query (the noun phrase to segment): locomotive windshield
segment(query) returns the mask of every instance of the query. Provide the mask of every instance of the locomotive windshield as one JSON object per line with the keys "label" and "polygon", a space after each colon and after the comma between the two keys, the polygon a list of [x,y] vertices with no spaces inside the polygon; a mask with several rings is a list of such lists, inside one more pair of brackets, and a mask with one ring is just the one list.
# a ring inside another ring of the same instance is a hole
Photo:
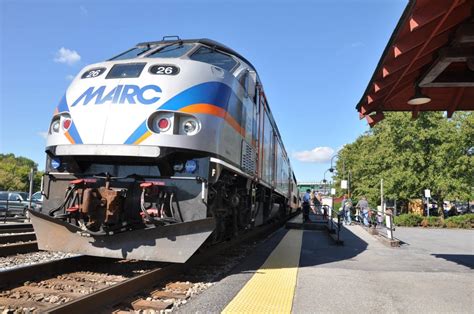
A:
{"label": "locomotive windshield", "polygon": [[108,60],[118,60],[131,59],[139,56],[150,50],[154,46],[146,46],[142,47],[139,47],[133,48],[110,59]]}
{"label": "locomotive windshield", "polygon": [[190,59],[207,63],[217,66],[225,70],[230,71],[234,68],[237,63],[231,56],[222,53],[210,48],[202,46],[195,52],[190,56]]}
{"label": "locomotive windshield", "polygon": [[163,48],[159,49],[155,52],[154,52],[147,56],[147,57],[158,58],[177,58],[182,56],[188,52],[194,45],[195,44],[180,44],[176,43],[176,44],[166,46]]}

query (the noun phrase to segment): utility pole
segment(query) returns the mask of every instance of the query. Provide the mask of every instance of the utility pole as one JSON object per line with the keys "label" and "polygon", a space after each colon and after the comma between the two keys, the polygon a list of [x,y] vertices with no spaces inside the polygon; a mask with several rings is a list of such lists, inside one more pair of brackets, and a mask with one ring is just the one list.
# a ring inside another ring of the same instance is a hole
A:
{"label": "utility pole", "polygon": [[34,174],[34,169],[32,168],[30,169],[29,180],[29,209],[31,209],[32,201],[33,188]]}
{"label": "utility pole", "polygon": [[349,170],[348,179],[348,196],[351,200],[351,170]]}
{"label": "utility pole", "polygon": [[380,205],[381,211],[382,216],[384,212],[384,198],[383,181],[383,177],[381,180],[380,186],[381,200],[380,198],[381,203],[381,207]]}

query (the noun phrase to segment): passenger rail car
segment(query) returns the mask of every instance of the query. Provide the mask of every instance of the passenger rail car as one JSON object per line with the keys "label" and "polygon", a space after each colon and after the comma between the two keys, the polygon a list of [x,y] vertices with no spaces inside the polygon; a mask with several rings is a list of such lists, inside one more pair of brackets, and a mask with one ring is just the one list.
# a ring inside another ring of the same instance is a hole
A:
{"label": "passenger rail car", "polygon": [[184,262],[207,240],[211,243],[237,236],[248,229],[285,216],[299,207],[298,190],[288,157],[256,71],[249,61],[228,47],[209,39],[183,40],[176,38],[165,38],[160,41],[142,43],[107,61],[87,66],[75,77],[56,109],[49,128],[46,147],[47,161],[42,188],[44,199],[42,213],[30,212],[40,249],[61,251],[108,257],[175,262]]}

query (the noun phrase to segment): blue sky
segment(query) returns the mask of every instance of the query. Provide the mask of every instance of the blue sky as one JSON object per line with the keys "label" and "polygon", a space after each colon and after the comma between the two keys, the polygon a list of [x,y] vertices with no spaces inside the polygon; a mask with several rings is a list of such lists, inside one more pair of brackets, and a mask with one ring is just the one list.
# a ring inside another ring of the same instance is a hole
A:
{"label": "blue sky", "polygon": [[48,128],[52,113],[73,76],[85,65],[109,58],[139,42],[160,39],[165,35],[178,35],[182,38],[210,38],[221,42],[239,52],[254,64],[259,74],[298,180],[321,180],[325,171],[329,166],[329,159],[337,149],[354,140],[368,128],[366,120],[359,120],[355,107],[364,91],[388,40],[406,5],[406,0],[245,1],[84,1],[0,0],[0,153],[12,153],[33,159],[44,170],[44,134]]}

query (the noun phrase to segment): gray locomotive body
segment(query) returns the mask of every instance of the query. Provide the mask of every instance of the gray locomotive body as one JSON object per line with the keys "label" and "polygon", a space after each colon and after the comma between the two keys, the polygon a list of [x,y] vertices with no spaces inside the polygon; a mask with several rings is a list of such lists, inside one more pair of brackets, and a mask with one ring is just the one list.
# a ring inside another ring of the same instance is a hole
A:
{"label": "gray locomotive body", "polygon": [[245,58],[221,44],[207,39],[193,40],[178,39],[143,43],[105,62],[85,67],[73,81],[57,108],[51,122],[46,150],[48,156],[42,190],[44,194],[43,213],[30,212],[40,249],[55,250],[101,256],[175,262],[184,262],[212,235],[208,242],[224,240],[273,219],[283,218],[299,207],[296,181],[280,136],[255,69]]}

